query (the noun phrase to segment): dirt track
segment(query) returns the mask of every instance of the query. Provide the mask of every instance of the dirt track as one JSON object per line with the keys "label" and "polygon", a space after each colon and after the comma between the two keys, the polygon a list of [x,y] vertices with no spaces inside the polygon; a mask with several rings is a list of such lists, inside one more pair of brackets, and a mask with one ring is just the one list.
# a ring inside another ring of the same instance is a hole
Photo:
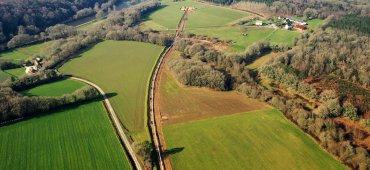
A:
{"label": "dirt track", "polygon": [[[158,154],[159,170],[172,170],[171,163],[169,157],[165,154],[166,150],[166,146],[165,142],[162,128],[161,117],[158,106],[154,101],[158,101],[159,83],[159,79],[162,69],[164,62],[168,57],[172,50],[173,45],[171,45],[163,52],[160,58],[157,66],[153,74],[151,84],[149,100],[150,112],[150,124],[152,136],[154,143],[155,149]],[[189,11],[185,11],[179,23],[175,38],[176,42],[176,38],[180,37],[184,29],[186,21]]]}
{"label": "dirt track", "polygon": [[138,170],[142,170],[141,166],[135,154],[134,150],[133,150],[129,141],[123,130],[123,128],[119,121],[119,120],[108,99],[105,92],[97,85],[92,82],[89,81],[81,78],[73,77],[68,77],[71,79],[83,82],[92,86],[97,89],[104,99],[104,104],[108,112],[118,135],[125,147],[129,154],[129,155],[134,163],[134,168]]}

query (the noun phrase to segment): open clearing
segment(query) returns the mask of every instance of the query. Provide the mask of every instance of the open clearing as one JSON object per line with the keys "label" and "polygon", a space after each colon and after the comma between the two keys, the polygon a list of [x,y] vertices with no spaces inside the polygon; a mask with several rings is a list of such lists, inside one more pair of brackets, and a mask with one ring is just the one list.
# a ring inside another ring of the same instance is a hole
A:
{"label": "open clearing", "polygon": [[0,54],[0,60],[2,60],[11,61],[16,63],[20,61],[28,58],[33,56],[34,55],[39,53],[44,49],[51,45],[52,41],[48,41],[48,42],[41,43],[18,48],[8,51],[1,53]]}
{"label": "open clearing", "polygon": [[164,121],[166,124],[171,123],[186,122],[186,121],[231,114],[241,112],[269,108],[268,105],[253,99],[248,98],[244,95],[234,91],[232,92],[224,92],[216,91],[205,88],[185,87],[175,80],[175,79],[167,68],[164,69],[161,75],[160,90],[160,111],[162,116],[165,116],[169,119]]}
{"label": "open clearing", "polygon": [[[284,43],[289,46],[293,46],[294,40],[300,33],[296,31],[289,31],[280,29],[266,28],[253,27],[249,28],[245,27],[238,27],[230,27],[208,28],[196,28],[192,29],[187,27],[186,30],[187,33],[192,33],[198,35],[205,35],[205,36],[218,38],[222,40],[232,40],[232,51],[243,51],[249,46],[256,42],[265,40],[273,43]],[[245,36],[242,34],[246,34]]]}
{"label": "open clearing", "polygon": [[277,53],[271,52],[267,54],[260,57],[252,62],[251,64],[247,65],[247,68],[252,69],[258,69],[260,67],[271,58],[277,57],[276,56],[280,53]]}
{"label": "open clearing", "polygon": [[172,124],[164,127],[165,137],[173,169],[322,169],[329,170],[347,169],[342,165],[329,154],[323,150],[307,135],[288,120],[278,111],[274,109],[267,109],[269,110],[256,111],[190,122],[186,123]]}
{"label": "open clearing", "polygon": [[87,85],[84,84],[80,82],[68,79],[64,79],[66,80],[61,80],[54,82],[49,83],[41,85],[36,87],[22,92],[22,94],[29,96],[62,96],[62,95],[71,93]]}
{"label": "open clearing", "polygon": [[96,101],[82,105],[66,108],[62,110],[53,112],[46,115],[26,120],[6,126],[0,127],[0,160],[1,158],[0,169],[8,170],[15,169],[131,169],[129,161],[115,133],[102,103]]}
{"label": "open clearing", "polygon": [[178,24],[184,12],[179,9],[183,6],[192,6],[198,8],[190,13],[189,18],[187,22],[187,27],[201,27],[218,26],[222,26],[227,24],[233,21],[244,17],[249,15],[248,13],[230,9],[206,5],[198,2],[190,1],[186,1],[172,2],[166,1],[162,2],[163,8],[152,13],[147,17],[148,21],[144,22],[143,26],[149,27],[153,29],[159,30],[170,29],[177,29]]}
{"label": "open clearing", "polygon": [[130,130],[130,132],[144,131],[146,126],[146,117],[147,115],[146,100],[150,75],[157,60],[163,49],[163,47],[147,43],[126,41],[105,41],[96,45],[91,49],[85,52],[79,57],[67,62],[60,70],[61,72],[84,78],[93,82],[100,86],[106,93],[110,93],[110,100],[123,125]]}
{"label": "open clearing", "polygon": [[26,75],[25,70],[25,68],[21,67],[22,68],[17,68],[13,69],[3,70],[3,71],[13,77],[18,78],[22,77],[22,76]]}

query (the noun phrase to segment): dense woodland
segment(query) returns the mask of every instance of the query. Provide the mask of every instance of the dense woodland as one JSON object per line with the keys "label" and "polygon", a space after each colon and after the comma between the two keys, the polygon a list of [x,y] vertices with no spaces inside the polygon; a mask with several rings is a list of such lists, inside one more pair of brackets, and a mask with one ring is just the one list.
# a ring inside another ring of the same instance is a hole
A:
{"label": "dense woodland", "polygon": [[[80,18],[100,12],[105,11],[113,7],[117,0],[81,0],[77,1],[71,0],[65,0],[61,1],[57,0],[0,0],[0,44],[5,43],[12,38],[17,39],[21,39],[28,42],[32,41],[38,38],[33,36],[43,31],[48,27],[58,23],[61,23],[67,20]],[[8,47],[13,48],[12,44]]]}

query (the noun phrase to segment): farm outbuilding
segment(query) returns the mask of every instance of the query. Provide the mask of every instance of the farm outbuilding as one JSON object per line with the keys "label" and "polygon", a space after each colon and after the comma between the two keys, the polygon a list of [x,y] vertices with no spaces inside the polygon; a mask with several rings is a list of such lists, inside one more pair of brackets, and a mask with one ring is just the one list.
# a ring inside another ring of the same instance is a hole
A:
{"label": "farm outbuilding", "polygon": [[258,26],[262,26],[263,24],[264,23],[260,20],[256,20],[256,21],[255,25]]}

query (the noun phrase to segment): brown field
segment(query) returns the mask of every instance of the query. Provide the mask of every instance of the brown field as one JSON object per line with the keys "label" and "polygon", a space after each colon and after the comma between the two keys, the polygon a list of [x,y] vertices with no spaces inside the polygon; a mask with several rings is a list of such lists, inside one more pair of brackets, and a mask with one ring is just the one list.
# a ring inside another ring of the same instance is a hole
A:
{"label": "brown field", "polygon": [[168,69],[165,67],[161,75],[160,84],[160,91],[159,99],[160,111],[163,123],[168,124],[177,123],[201,119],[212,117],[256,110],[271,108],[266,104],[250,98],[237,92],[223,92],[211,90],[206,88],[186,87],[182,85],[176,80]]}

